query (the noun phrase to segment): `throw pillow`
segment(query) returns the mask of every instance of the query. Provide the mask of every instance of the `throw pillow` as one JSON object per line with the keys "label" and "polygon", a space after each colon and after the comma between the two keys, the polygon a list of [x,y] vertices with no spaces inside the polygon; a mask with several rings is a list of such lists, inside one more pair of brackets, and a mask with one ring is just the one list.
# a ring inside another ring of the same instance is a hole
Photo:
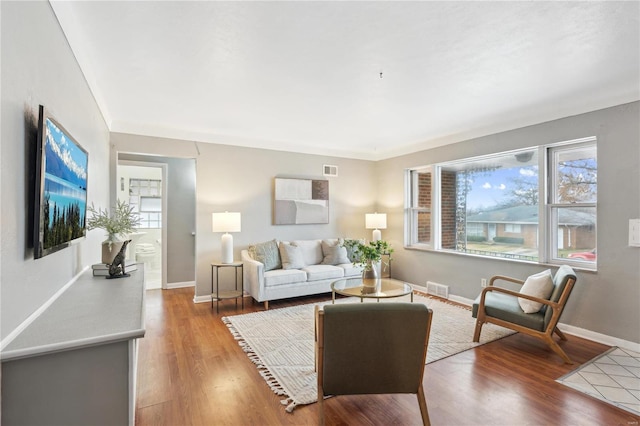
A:
{"label": "throw pillow", "polygon": [[[345,247],[347,251],[347,256],[349,260],[349,262],[354,263],[358,262],[360,259],[360,255],[354,252],[354,248],[350,246],[346,246],[348,247]],[[363,244],[365,243],[365,239],[355,240],[346,239],[345,241],[357,241]]]}
{"label": "throw pillow", "polygon": [[302,248],[294,244],[290,244],[281,242],[279,245],[280,254],[282,262],[283,269],[295,269],[304,268],[305,264]]}
{"label": "throw pillow", "polygon": [[[520,293],[544,299],[548,299],[551,295],[554,287],[552,275],[550,270],[547,270],[528,277],[522,287]],[[538,302],[522,298],[518,298],[519,305],[525,313],[536,313],[542,308],[543,304]]]}
{"label": "throw pillow", "polygon": [[322,245],[323,259],[322,264],[327,265],[335,265],[352,263],[347,254],[347,249],[342,246],[343,239],[329,241],[324,239],[321,244]]}
{"label": "throw pillow", "polygon": [[252,258],[257,261],[263,263],[265,272],[270,270],[283,268],[282,267],[277,240],[275,240],[250,245],[248,251]]}

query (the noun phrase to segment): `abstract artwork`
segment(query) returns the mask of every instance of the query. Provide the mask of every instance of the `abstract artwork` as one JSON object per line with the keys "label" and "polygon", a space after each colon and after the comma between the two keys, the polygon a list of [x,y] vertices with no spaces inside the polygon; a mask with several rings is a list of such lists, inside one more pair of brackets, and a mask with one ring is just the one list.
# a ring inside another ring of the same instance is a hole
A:
{"label": "abstract artwork", "polygon": [[316,224],[329,223],[329,180],[324,180],[285,178],[275,178],[274,215],[274,225],[303,224]]}

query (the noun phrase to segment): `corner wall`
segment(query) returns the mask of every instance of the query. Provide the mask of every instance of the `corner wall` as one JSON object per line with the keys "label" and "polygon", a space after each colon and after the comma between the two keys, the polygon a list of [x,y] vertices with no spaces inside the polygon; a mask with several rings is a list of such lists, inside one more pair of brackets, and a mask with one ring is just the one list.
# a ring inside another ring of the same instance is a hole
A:
{"label": "corner wall", "polygon": [[404,170],[408,168],[539,145],[576,139],[595,135],[598,140],[598,226],[597,230],[598,272],[577,271],[578,280],[561,319],[562,323],[640,344],[640,248],[628,246],[628,220],[640,217],[640,101],[471,140],[382,161],[376,164],[379,177],[379,209],[388,213],[388,227],[385,237],[394,245],[394,276],[422,286],[426,285],[427,280],[449,285],[451,294],[474,300],[481,290],[480,279],[498,274],[524,278],[545,268],[547,266],[440,252],[402,249],[404,238]]}
{"label": "corner wall", "polygon": [[43,105],[52,113],[89,153],[88,178],[88,202],[107,207],[109,199],[109,171],[107,162],[109,131],[54,14],[48,2],[4,2],[0,3],[1,55],[1,123],[1,158],[0,162],[2,211],[1,216],[0,337],[2,341],[85,267],[100,260],[100,243],[104,239],[101,230],[89,231],[87,238],[79,243],[37,260],[33,259],[33,244],[30,240],[32,193],[29,182],[33,180],[33,156],[39,103]]}

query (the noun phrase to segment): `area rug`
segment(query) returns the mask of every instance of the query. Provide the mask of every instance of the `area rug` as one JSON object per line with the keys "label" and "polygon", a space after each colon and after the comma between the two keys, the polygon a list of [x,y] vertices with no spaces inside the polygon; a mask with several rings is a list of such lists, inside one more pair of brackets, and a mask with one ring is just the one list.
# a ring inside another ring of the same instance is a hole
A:
{"label": "area rug", "polygon": [[[298,405],[309,404],[317,401],[316,375],[314,369],[314,303],[297,306],[226,317],[221,318],[248,356],[255,363],[264,379],[275,393],[284,397],[282,404],[287,406],[286,410],[290,412]],[[513,333],[513,331],[491,324],[484,324],[480,343],[472,342],[475,321],[468,308],[443,302],[436,299],[414,295],[414,303],[424,303],[434,311],[427,353],[427,364],[503,337]],[[337,303],[360,302],[355,298],[340,298]],[[408,298],[383,299],[381,300],[396,301],[408,301]]]}
{"label": "area rug", "polygon": [[558,382],[588,395],[616,406],[636,415],[640,415],[640,353],[624,349],[614,347],[601,355],[582,365],[577,369],[558,379]]}

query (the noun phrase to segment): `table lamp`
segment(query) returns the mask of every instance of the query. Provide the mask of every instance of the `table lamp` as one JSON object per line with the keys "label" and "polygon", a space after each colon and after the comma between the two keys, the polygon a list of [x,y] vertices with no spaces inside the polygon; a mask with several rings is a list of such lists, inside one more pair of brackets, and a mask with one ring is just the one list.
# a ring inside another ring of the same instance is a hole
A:
{"label": "table lamp", "polygon": [[241,214],[238,212],[225,212],[223,213],[212,213],[212,232],[224,232],[221,238],[221,263],[229,264],[233,262],[233,238],[230,232],[241,232]]}
{"label": "table lamp", "polygon": [[379,214],[377,212],[372,214],[365,214],[365,225],[366,229],[374,229],[372,234],[373,241],[381,240],[381,233],[380,229],[386,229],[387,225],[387,218],[385,213]]}

